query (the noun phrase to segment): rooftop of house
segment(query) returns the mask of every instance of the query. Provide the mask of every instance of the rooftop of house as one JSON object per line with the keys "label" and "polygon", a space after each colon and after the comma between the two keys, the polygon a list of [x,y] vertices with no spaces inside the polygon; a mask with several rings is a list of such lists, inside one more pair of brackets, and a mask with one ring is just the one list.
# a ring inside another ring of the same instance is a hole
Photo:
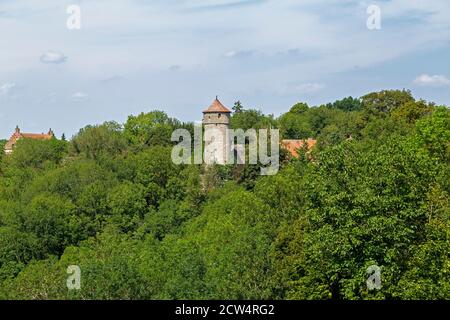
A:
{"label": "rooftop of house", "polygon": [[306,150],[309,151],[316,145],[317,141],[317,140],[309,138],[310,139],[300,140],[296,140],[290,139],[282,140],[281,143],[282,147],[284,148],[291,153],[292,156],[297,157],[298,157],[298,150],[306,147]]}
{"label": "rooftop of house", "polygon": [[231,113],[231,111],[221,103],[218,99],[218,97],[216,97],[216,98],[211,105],[207,109],[202,112],[204,113]]}
{"label": "rooftop of house", "polygon": [[4,147],[6,151],[11,151],[12,149],[19,139],[24,138],[24,139],[43,140],[49,140],[53,138],[54,137],[54,133],[51,129],[46,133],[36,134],[38,133],[22,133],[19,127],[17,126],[16,125],[15,131],[7,142]]}

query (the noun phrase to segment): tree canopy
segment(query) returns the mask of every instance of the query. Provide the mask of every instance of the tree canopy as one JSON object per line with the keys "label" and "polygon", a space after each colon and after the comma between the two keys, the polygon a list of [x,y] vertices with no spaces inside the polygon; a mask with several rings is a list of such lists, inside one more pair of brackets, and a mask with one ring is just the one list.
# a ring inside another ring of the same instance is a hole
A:
{"label": "tree canopy", "polygon": [[[69,141],[53,139],[48,141],[20,140],[11,155],[0,155],[0,299],[356,299],[450,299],[450,110],[446,107],[415,99],[408,90],[385,90],[356,98],[348,97],[319,107],[300,102],[277,118],[236,103],[231,120],[232,128],[279,128],[283,139],[318,139],[318,144],[309,156],[282,159],[279,174],[272,176],[259,176],[257,166],[230,165],[226,166],[176,165],[171,161],[171,132],[181,126],[192,131],[193,123],[183,123],[158,110],[129,117],[124,124],[109,122],[85,127]],[[80,290],[67,290],[67,268],[70,264],[79,266],[82,272]],[[372,291],[366,286],[368,268],[375,265],[381,269],[381,288]]]}

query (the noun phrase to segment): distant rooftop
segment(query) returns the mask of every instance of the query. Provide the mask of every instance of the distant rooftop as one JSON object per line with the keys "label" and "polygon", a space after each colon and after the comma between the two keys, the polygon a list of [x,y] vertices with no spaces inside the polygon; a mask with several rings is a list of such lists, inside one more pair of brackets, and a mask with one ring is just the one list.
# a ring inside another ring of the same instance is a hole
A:
{"label": "distant rooftop", "polygon": [[213,102],[210,107],[203,111],[203,113],[231,113],[231,111],[220,102],[217,97],[216,98]]}
{"label": "distant rooftop", "polygon": [[44,140],[49,140],[53,138],[54,137],[54,133],[51,129],[46,133],[37,134],[35,133],[22,133],[19,127],[17,126],[16,125],[15,131],[10,138],[6,144],[4,148],[5,153],[10,154],[19,139],[23,139]]}
{"label": "distant rooftop", "polygon": [[312,150],[313,147],[317,144],[317,140],[309,138],[310,139],[300,140],[286,139],[281,141],[281,144],[283,148],[290,152],[292,156],[297,157],[299,156],[298,151],[298,150],[306,147],[306,149],[308,152]]}

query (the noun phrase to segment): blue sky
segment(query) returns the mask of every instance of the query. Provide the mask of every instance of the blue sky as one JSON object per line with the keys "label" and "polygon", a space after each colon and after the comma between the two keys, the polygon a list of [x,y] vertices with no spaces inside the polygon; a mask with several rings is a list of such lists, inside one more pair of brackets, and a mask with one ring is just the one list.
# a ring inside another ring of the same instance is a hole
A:
{"label": "blue sky", "polygon": [[[25,132],[43,132],[52,127],[58,136],[64,132],[69,137],[86,125],[111,120],[124,122],[129,114],[159,109],[184,121],[201,120],[201,111],[218,95],[224,104],[231,107],[236,100],[242,101],[243,105],[278,115],[288,110],[295,102],[304,101],[312,105],[328,102],[351,95],[357,97],[375,90],[399,88],[410,88],[415,96],[450,106],[450,0],[393,0],[387,1],[317,0],[93,0],[86,1],[46,0],[0,0],[0,137],[7,138],[18,124]],[[67,30],[67,7],[73,3],[81,7],[81,30]],[[366,25],[368,5],[377,4],[381,10],[381,30],[369,30]]]}

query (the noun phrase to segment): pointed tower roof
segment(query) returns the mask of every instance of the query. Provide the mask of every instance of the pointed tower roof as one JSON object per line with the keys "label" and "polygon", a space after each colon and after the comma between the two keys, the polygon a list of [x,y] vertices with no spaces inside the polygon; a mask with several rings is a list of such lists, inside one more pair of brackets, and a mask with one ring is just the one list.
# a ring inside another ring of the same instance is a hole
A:
{"label": "pointed tower roof", "polygon": [[203,111],[203,113],[231,113],[231,111],[227,108],[219,101],[217,97],[216,98],[213,102],[210,107]]}

